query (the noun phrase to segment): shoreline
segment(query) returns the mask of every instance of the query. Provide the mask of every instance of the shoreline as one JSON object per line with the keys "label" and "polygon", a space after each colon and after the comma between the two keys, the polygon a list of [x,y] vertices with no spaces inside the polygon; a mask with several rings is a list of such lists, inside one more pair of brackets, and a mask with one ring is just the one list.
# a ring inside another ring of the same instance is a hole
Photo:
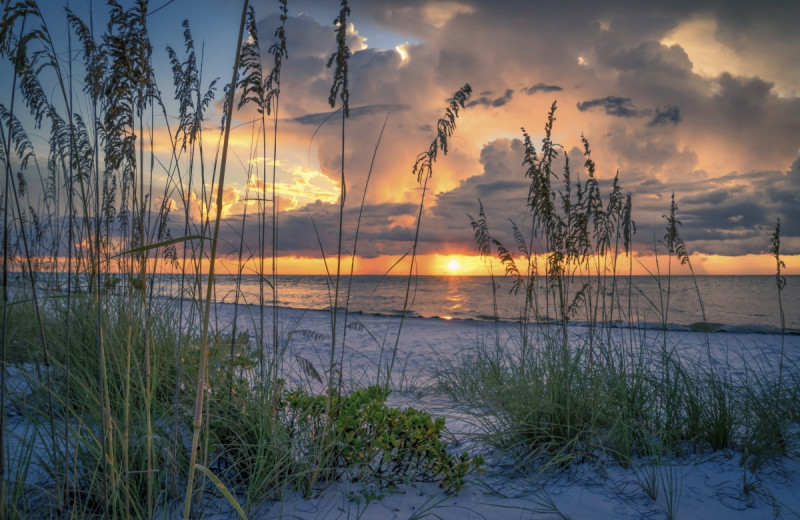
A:
{"label": "shoreline", "polygon": [[[731,277],[724,275],[697,278],[707,314],[702,316],[692,276],[674,275],[672,282],[672,298],[668,311],[667,330],[697,330],[703,332],[719,332],[781,334],[781,327],[774,276],[756,275]],[[492,296],[490,277],[421,276],[413,283],[414,299],[405,312],[407,317],[417,316],[447,320],[468,320],[493,321],[496,313],[503,322],[517,322],[522,308],[522,295],[509,294],[510,279],[496,277],[496,294]],[[626,277],[619,277],[616,297],[592,297],[599,312],[598,318],[613,319],[612,327],[628,327],[663,328],[658,297],[658,285],[651,277],[633,277],[632,298],[630,305]],[[400,316],[403,311],[405,285],[403,277],[392,278],[368,275],[355,275],[349,307],[351,315],[370,314],[381,316]],[[325,310],[331,307],[324,276],[285,275],[279,279],[279,308]],[[238,293],[240,305],[250,305],[259,299],[255,275],[244,275],[239,286],[235,275],[219,275],[214,300],[220,304],[232,303]],[[788,284],[782,295],[787,334],[800,334],[800,284],[800,276],[787,276]],[[154,298],[179,299],[181,275],[156,275],[155,281],[161,289],[154,292]],[[539,306],[541,322],[556,317],[550,301],[550,312],[541,289],[533,304]],[[581,325],[594,321],[584,308],[570,314],[570,324]],[[266,303],[271,307],[271,291],[265,288],[270,293]],[[340,298],[339,307],[343,307],[345,302]],[[192,298],[189,293],[182,298]],[[496,297],[497,307],[492,306]]]}
{"label": "shoreline", "polygon": [[[666,332],[684,332],[745,335],[749,334],[773,336],[784,334],[788,336],[800,336],[800,328],[786,328],[783,332],[779,326],[753,323],[743,324],[730,324],[698,321],[690,324],[669,322],[666,326]],[[439,315],[422,315],[413,310],[406,310],[405,319],[426,319],[450,322],[483,323],[499,323],[505,325],[519,325],[520,319],[479,315],[470,317]],[[632,324],[623,320],[616,320],[612,322],[598,322],[593,325],[587,321],[579,320],[570,320],[566,326],[585,329],[594,326],[628,330],[642,330],[663,332],[664,328],[661,323],[654,321],[645,321]],[[382,318],[401,318],[403,310],[373,312],[359,310],[348,310],[348,316],[368,316]],[[318,308],[314,307],[302,308],[282,305],[276,307],[282,312],[318,312],[330,315],[331,308]],[[561,319],[543,319],[538,321],[531,320],[527,325],[532,328],[539,326],[562,325]],[[180,298],[169,296],[157,296],[164,301],[192,301],[189,297]],[[236,305],[232,302],[215,300],[213,303],[219,307]],[[258,308],[257,304],[239,302],[238,306],[250,309]],[[339,307],[339,313],[344,314],[344,307]],[[273,309],[271,305],[264,305],[265,308]]]}

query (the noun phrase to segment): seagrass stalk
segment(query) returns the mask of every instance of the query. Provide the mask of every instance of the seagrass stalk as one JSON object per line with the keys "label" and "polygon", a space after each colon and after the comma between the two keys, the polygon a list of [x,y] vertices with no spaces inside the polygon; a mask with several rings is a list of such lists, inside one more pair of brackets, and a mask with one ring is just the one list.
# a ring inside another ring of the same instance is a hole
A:
{"label": "seagrass stalk", "polygon": [[195,404],[192,444],[187,478],[183,520],[188,520],[191,512],[191,506],[199,437],[202,424],[203,403],[208,347],[208,327],[211,310],[210,303],[214,281],[214,272],[221,217],[223,206],[223,198],[225,174],[234,98],[238,75],[241,45],[247,14],[248,0],[244,0],[234,59],[231,86],[228,92],[228,99],[219,178],[217,189],[217,208],[209,261],[209,269],[206,292],[206,296],[201,333],[200,355],[198,373],[198,381]]}
{"label": "seagrass stalk", "polygon": [[329,412],[330,400],[330,395],[333,389],[336,343],[336,335],[340,284],[344,211],[346,199],[345,158],[345,123],[349,115],[348,61],[351,55],[350,50],[346,43],[347,19],[350,11],[347,0],[342,0],[340,13],[334,22],[339,24],[336,31],[337,51],[329,58],[328,67],[336,63],[333,84],[330,91],[329,103],[333,109],[338,95],[341,99],[342,104],[341,135],[341,170],[340,177],[339,218],[336,272],[334,287],[334,296],[331,313],[331,342],[329,366],[328,395],[329,396],[327,408]]}
{"label": "seagrass stalk", "polygon": [[781,243],[780,237],[781,231],[780,219],[778,219],[774,233],[771,236],[771,246],[770,250],[776,262],[776,272],[775,276],[779,308],[779,313],[781,328],[781,350],[779,366],[778,389],[778,395],[780,400],[782,398],[783,384],[783,377],[785,358],[785,342],[786,326],[785,315],[782,300],[782,293],[785,288],[787,283],[781,271],[787,267],[781,257],[780,247]]}
{"label": "seagrass stalk", "polygon": [[414,240],[412,244],[411,258],[403,308],[389,366],[386,373],[386,389],[390,386],[392,369],[396,358],[401,330],[408,310],[411,283],[414,271],[421,221],[428,181],[433,173],[433,165],[436,161],[440,150],[445,156],[448,151],[448,140],[456,129],[456,122],[460,109],[464,108],[466,103],[472,91],[470,84],[464,84],[453,96],[446,109],[443,117],[437,121],[437,134],[430,145],[428,151],[419,154],[412,169],[412,174],[417,176],[418,183],[422,183],[423,187],[417,219]]}
{"label": "seagrass stalk", "polygon": [[349,273],[347,292],[345,297],[343,333],[342,338],[342,346],[339,356],[339,364],[340,368],[337,386],[341,389],[343,374],[344,356],[348,326],[348,321],[349,305],[351,294],[352,283],[354,275],[354,268],[357,254],[359,233],[369,184],[372,175],[377,154],[385,129],[389,116],[388,112],[378,136],[374,149],[363,192],[357,220]]}
{"label": "seagrass stalk", "polygon": [[327,419],[324,424],[322,436],[318,439],[319,445],[315,467],[307,483],[306,496],[310,496],[314,486],[326,462],[325,448],[324,443],[328,436],[331,426],[331,411],[334,388],[337,319],[339,311],[338,307],[340,284],[344,211],[346,199],[345,158],[345,123],[349,115],[348,61],[351,55],[350,50],[346,43],[347,21],[350,11],[347,0],[342,0],[339,14],[335,20],[337,49],[330,57],[327,63],[328,68],[336,64],[333,80],[328,100],[331,108],[335,107],[337,96],[342,100],[341,139],[341,162],[338,234],[336,272],[334,283],[334,296],[331,305],[331,339],[325,415]]}
{"label": "seagrass stalk", "polygon": [[277,188],[277,150],[281,72],[283,59],[288,59],[287,45],[285,33],[285,25],[287,18],[287,0],[279,0],[281,13],[280,17],[281,23],[275,34],[277,41],[270,49],[274,60],[274,66],[265,83],[266,107],[268,115],[274,98],[273,137],[272,205],[272,282],[273,348],[271,392],[272,396],[272,410],[273,416],[277,414],[277,410],[279,398],[278,387],[279,340],[278,319],[278,232],[279,200]]}
{"label": "seagrass stalk", "polygon": [[[4,197],[4,205],[7,211],[8,197],[13,196],[19,224],[19,231],[24,248],[36,319],[38,326],[44,364],[48,402],[48,418],[54,467],[58,468],[55,420],[49,351],[41,315],[41,311],[37,293],[32,262],[24,220],[15,183],[11,171],[10,157],[12,140],[23,139],[21,135],[14,135],[15,129],[13,125],[16,88],[19,74],[31,76],[33,65],[24,53],[24,48],[17,47],[8,50],[16,57],[12,83],[12,91],[8,114],[9,134],[2,143],[5,160],[6,178]],[[14,7],[17,16],[21,16],[20,40],[26,38],[25,27],[29,12],[41,16],[37,5],[33,3]],[[59,515],[62,510],[62,495],[56,491],[56,505]],[[61,490],[57,468],[54,473],[55,489]],[[5,11],[3,25],[13,23],[11,17],[7,17]],[[7,270],[7,248],[4,247],[4,270]],[[8,223],[4,221],[4,237],[8,236]],[[3,363],[0,369],[5,370],[5,343],[3,349]],[[49,104],[45,103],[41,108],[43,112],[50,108]],[[3,481],[2,492],[5,492],[5,477]],[[7,305],[4,299],[4,313]],[[5,337],[5,325],[2,336]],[[4,509],[4,502],[0,502]],[[7,279],[4,274],[4,283]]]}

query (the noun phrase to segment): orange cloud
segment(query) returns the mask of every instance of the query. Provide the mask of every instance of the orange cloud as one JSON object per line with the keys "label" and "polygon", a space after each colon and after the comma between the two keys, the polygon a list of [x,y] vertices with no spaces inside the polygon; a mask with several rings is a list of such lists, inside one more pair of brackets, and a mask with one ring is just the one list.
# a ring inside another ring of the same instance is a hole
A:
{"label": "orange cloud", "polygon": [[[194,191],[190,193],[189,210],[189,215],[192,220],[199,222],[208,218],[212,220],[216,217],[217,209],[217,200],[218,186],[215,185],[199,197]],[[238,204],[241,197],[239,191],[236,186],[226,186],[223,191],[221,217],[223,219],[229,218],[234,212],[234,206]]]}

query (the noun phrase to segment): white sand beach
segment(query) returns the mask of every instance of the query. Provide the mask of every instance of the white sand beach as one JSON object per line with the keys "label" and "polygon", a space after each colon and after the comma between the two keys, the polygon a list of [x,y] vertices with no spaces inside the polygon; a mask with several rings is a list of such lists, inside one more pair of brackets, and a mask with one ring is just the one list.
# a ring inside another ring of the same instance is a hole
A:
{"label": "white sand beach", "polygon": [[[434,375],[444,361],[468,352],[482,341],[514,342],[518,324],[407,317],[399,340],[393,380],[395,388],[387,400],[390,406],[417,408],[446,419],[447,440],[451,450],[481,453],[486,458],[485,473],[469,475],[466,485],[457,493],[446,494],[436,482],[410,482],[387,491],[344,480],[320,483],[310,499],[295,492],[286,492],[281,500],[266,502],[249,511],[249,519],[337,519],[395,519],[439,518],[443,519],[562,518],[597,520],[610,518],[753,519],[800,517],[800,462],[797,445],[789,448],[793,456],[769,460],[753,473],[737,449],[692,452],[688,447],[685,456],[635,460],[626,468],[609,454],[597,453],[590,459],[557,471],[515,466],[508,455],[481,444],[476,416],[435,390]],[[399,318],[367,315],[350,315],[343,354],[343,388],[358,389],[374,383],[378,366],[386,361],[394,345]],[[331,318],[328,312],[281,309],[280,322],[294,331],[285,356],[286,372],[297,385],[314,385],[299,366],[298,359],[310,361],[320,373],[326,372]],[[707,336],[696,332],[670,331],[665,339],[688,360],[705,345],[707,337],[714,356],[734,365],[752,359],[779,359],[781,335],[712,333]],[[30,421],[12,404],[7,415],[9,475],[27,453],[19,452],[20,441],[33,431]],[[211,490],[199,514],[204,518],[236,518],[227,502]],[[618,328],[612,331],[622,341],[627,337],[659,345],[663,340],[663,331]],[[17,368],[9,368],[7,375],[8,392],[18,397],[30,391]],[[800,361],[800,335],[785,336],[784,348],[788,364]],[[32,484],[47,485],[47,477],[33,463],[26,478]],[[217,310],[219,323],[231,323],[234,306],[222,303]],[[239,308],[239,324],[246,330],[253,317]],[[168,518],[180,517],[180,503],[162,512]],[[47,445],[47,437],[38,428],[37,450]],[[584,328],[574,325],[570,333],[580,335]]]}
{"label": "white sand beach", "polygon": [[[361,491],[358,484],[339,482],[322,487],[311,500],[294,494],[282,501],[264,505],[252,518],[342,519],[347,518],[381,519],[440,518],[444,519],[563,518],[596,520],[612,518],[755,519],[800,517],[800,459],[796,457],[771,460],[753,474],[744,467],[740,450],[724,450],[656,460],[636,460],[630,469],[621,467],[611,456],[598,455],[597,460],[576,465],[564,471],[539,473],[535,466],[524,472],[506,467],[510,461],[501,454],[486,452],[486,473],[471,475],[469,484],[453,495],[444,494],[436,483],[408,484],[369,503],[354,501]],[[399,389],[388,396],[391,406],[412,406],[446,418],[454,449],[485,450],[476,438],[477,427],[463,408],[437,394],[431,385],[440,360],[470,350],[478,341],[494,339],[494,323],[484,321],[407,318],[400,336],[394,380]],[[353,388],[372,383],[381,357],[380,341],[393,342],[399,319],[359,314],[347,319],[364,326],[347,330],[344,370]],[[695,332],[668,331],[666,341],[688,359],[703,346],[708,336],[714,355],[733,364],[747,362],[750,358],[779,360],[780,335],[715,333],[707,335]],[[326,337],[330,334],[330,314],[319,311],[288,311],[283,322],[294,323],[297,329],[314,331]],[[296,336],[286,360],[301,356],[324,368],[327,351],[323,338],[316,342],[305,336]],[[638,342],[643,333],[656,349],[663,332],[615,329],[621,339],[633,333]],[[785,353],[792,362],[800,362],[800,335],[786,336]],[[500,326],[501,341],[513,341],[519,326],[503,322]],[[648,478],[656,487],[656,500],[647,494]],[[580,335],[586,329],[574,327],[573,334]],[[295,374],[302,380],[302,372],[295,367]]]}

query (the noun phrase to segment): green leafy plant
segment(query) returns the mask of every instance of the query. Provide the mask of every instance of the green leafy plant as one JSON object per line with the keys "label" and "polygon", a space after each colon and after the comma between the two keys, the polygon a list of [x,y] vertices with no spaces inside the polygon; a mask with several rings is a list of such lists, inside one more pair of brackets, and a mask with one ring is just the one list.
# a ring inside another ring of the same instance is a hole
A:
{"label": "green leafy plant", "polygon": [[444,418],[433,419],[430,414],[412,408],[402,409],[387,407],[385,401],[390,392],[378,386],[371,386],[348,395],[334,395],[331,399],[331,413],[326,415],[326,396],[313,396],[299,389],[285,395],[287,410],[292,418],[290,430],[310,440],[322,434],[327,435],[334,450],[326,477],[332,479],[344,474],[354,480],[376,483],[383,490],[409,481],[438,481],[445,489],[458,490],[463,485],[465,477],[473,471],[481,471],[483,460],[480,455],[472,456],[466,453],[450,455],[442,438],[445,424]]}

